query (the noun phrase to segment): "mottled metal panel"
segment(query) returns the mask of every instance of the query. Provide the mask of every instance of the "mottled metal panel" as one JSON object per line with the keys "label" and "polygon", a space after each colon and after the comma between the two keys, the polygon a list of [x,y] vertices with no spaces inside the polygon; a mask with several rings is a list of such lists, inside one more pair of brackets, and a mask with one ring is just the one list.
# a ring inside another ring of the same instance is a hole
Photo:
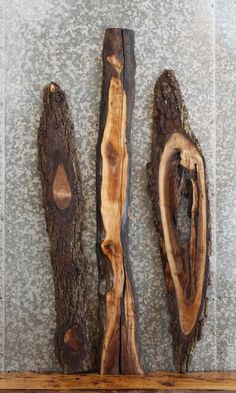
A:
{"label": "mottled metal panel", "polygon": [[102,72],[101,54],[104,31],[107,27],[127,27],[135,30],[135,51],[137,64],[136,79],[136,93],[132,129],[132,194],[130,212],[130,254],[134,278],[140,307],[142,340],[145,364],[148,370],[169,369],[173,367],[167,298],[156,233],[154,228],[151,205],[146,192],[147,181],[145,167],[150,158],[151,141],[153,89],[156,80],[164,68],[174,69],[189,110],[190,124],[201,145],[207,164],[213,235],[211,265],[212,284],[209,290],[209,317],[206,322],[205,333],[194,354],[192,370],[216,369],[216,318],[215,253],[215,174],[216,168],[215,145],[214,28],[214,6],[210,0],[157,1],[147,0],[100,1],[92,0],[12,0],[5,3],[6,29],[6,214],[6,254],[5,263],[6,297],[5,354],[7,370],[57,370],[57,363],[54,356],[53,341],[55,322],[53,283],[48,242],[41,199],[41,191],[37,166],[37,132],[42,105],[41,99],[43,86],[54,79],[67,93],[75,126],[79,161],[81,169],[85,200],[84,243],[89,266],[91,325],[96,340],[97,296],[97,265],[95,251],[96,228],[95,211],[95,148],[97,139]]}

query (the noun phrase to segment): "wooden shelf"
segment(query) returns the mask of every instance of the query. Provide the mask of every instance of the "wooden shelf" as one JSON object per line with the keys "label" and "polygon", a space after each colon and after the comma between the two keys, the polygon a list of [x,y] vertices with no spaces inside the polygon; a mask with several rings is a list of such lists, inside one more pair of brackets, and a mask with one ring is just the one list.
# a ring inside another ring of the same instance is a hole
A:
{"label": "wooden shelf", "polygon": [[159,372],[142,375],[124,376],[126,375],[114,376],[103,376],[96,374],[92,374],[80,375],[76,374],[72,375],[66,375],[59,373],[44,373],[21,372],[0,373],[0,392],[19,391],[27,390],[32,392],[37,391],[58,391],[63,390],[67,392],[84,391],[125,390],[168,391],[179,390],[183,391],[190,390],[236,391],[236,372],[205,372],[199,373],[179,374],[172,372]]}

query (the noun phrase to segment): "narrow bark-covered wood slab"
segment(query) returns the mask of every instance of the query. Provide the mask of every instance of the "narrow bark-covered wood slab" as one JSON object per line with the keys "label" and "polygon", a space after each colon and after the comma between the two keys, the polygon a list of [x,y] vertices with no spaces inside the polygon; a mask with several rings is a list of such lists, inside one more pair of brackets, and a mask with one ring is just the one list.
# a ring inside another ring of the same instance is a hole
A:
{"label": "narrow bark-covered wood slab", "polygon": [[101,335],[101,374],[117,374],[122,373],[129,374],[142,373],[140,362],[140,353],[138,339],[137,314],[134,296],[134,292],[128,258],[128,218],[130,175],[130,138],[131,120],[134,97],[134,81],[135,69],[134,44],[134,35],[132,31],[123,29],[107,29],[105,35],[103,49],[103,78],[99,133],[97,147],[97,250],[99,273],[99,292]]}
{"label": "narrow bark-covered wood slab", "polygon": [[154,94],[154,110],[151,163],[148,165],[149,185],[148,189],[153,205],[155,223],[158,232],[164,272],[168,292],[171,317],[171,328],[173,339],[174,362],[177,370],[183,372],[188,370],[192,349],[201,336],[203,322],[206,315],[206,290],[208,279],[209,263],[208,259],[210,238],[208,201],[207,192],[205,163],[198,143],[189,128],[187,111],[183,101],[178,83],[173,72],[165,70],[156,82]]}
{"label": "narrow bark-covered wood slab", "polygon": [[86,262],[83,252],[81,240],[83,213],[83,201],[80,175],[76,155],[73,124],[70,118],[65,93],[54,82],[45,87],[43,97],[43,109],[38,136],[39,162],[39,168],[41,175],[43,199],[47,229],[51,244],[51,259],[54,277],[56,309],[56,326],[55,342],[56,352],[59,362],[65,373],[83,372],[90,371],[94,366],[94,350],[92,350],[88,327],[88,310],[86,296]]}

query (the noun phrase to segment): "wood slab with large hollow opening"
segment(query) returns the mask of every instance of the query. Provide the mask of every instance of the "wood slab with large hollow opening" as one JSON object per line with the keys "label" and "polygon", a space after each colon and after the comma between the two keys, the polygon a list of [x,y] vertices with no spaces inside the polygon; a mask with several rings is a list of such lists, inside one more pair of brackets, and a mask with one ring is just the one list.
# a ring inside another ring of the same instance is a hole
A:
{"label": "wood slab with large hollow opening", "polygon": [[83,252],[81,239],[83,214],[83,202],[80,175],[77,161],[74,134],[74,127],[70,118],[65,93],[54,82],[45,87],[43,97],[43,109],[38,136],[39,162],[39,168],[41,175],[46,224],[51,244],[51,260],[53,269],[55,289],[56,317],[56,325],[55,344],[57,357],[65,373],[94,371],[95,353],[93,346],[93,340],[89,333],[89,327],[88,323],[89,317],[88,305],[86,297],[86,262]]}
{"label": "wood slab with large hollow opening", "polygon": [[209,212],[207,192],[205,163],[198,142],[191,131],[188,122],[188,114],[182,98],[179,86],[173,72],[165,70],[157,81],[154,93],[154,115],[151,162],[148,166],[149,183],[148,190],[153,204],[154,218],[159,237],[162,261],[169,298],[171,317],[171,329],[173,337],[174,360],[177,371],[184,372],[188,369],[192,350],[196,342],[201,336],[203,322],[206,315],[206,291],[208,279],[209,261],[208,255],[210,238],[209,221]]}
{"label": "wood slab with large hollow opening", "polygon": [[134,96],[134,79],[135,69],[134,46],[134,36],[132,31],[118,28],[106,30],[103,47],[103,82],[100,115],[100,123],[97,150],[97,249],[99,273],[99,293],[101,336],[101,374],[133,374],[142,373],[138,340],[138,331],[134,291],[128,257],[128,216],[130,172],[130,136],[131,120]]}

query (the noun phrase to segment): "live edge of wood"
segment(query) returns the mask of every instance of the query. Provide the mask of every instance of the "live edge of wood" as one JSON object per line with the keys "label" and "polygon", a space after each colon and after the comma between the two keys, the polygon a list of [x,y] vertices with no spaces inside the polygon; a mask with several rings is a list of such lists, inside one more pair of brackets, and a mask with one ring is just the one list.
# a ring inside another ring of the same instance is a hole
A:
{"label": "live edge of wood", "polygon": [[103,81],[100,114],[100,121],[97,148],[97,163],[96,167],[97,177],[96,185],[97,193],[97,249],[99,280],[99,309],[101,340],[101,361],[100,374],[142,374],[141,355],[139,337],[137,305],[135,299],[134,288],[128,254],[128,213],[130,194],[130,183],[131,161],[130,157],[131,121],[134,98],[134,80],[135,68],[134,45],[134,32],[126,29],[113,28],[106,30],[103,46]]}
{"label": "live edge of wood", "polygon": [[183,390],[207,390],[236,391],[236,371],[232,372],[208,372],[181,374],[170,372],[161,371],[159,372],[142,375],[122,375],[116,376],[112,375],[84,374],[83,375],[75,374],[66,375],[61,373],[44,373],[22,372],[12,372],[8,373],[4,372],[0,373],[0,391],[27,390],[33,391],[38,390],[43,391],[58,391],[63,390],[70,391],[113,390],[143,390],[150,391],[167,390],[167,391],[180,389]]}

